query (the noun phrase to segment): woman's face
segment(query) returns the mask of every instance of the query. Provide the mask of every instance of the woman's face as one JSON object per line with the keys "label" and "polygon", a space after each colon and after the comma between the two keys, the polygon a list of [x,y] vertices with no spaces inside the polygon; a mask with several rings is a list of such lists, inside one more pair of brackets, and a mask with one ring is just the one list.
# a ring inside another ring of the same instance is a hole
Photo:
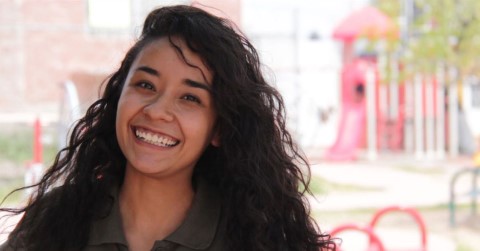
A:
{"label": "woman's face", "polygon": [[[212,74],[198,55],[189,50],[183,40],[176,38],[171,38],[181,49],[186,60],[182,59],[177,50],[173,48],[168,38],[161,38],[149,44],[142,50],[133,63],[130,69],[119,100],[116,118],[116,133],[119,145],[127,160],[127,172],[135,172],[160,178],[175,175],[187,178],[191,177],[195,164],[209,144],[218,145],[218,137],[214,130],[216,118],[211,90]],[[186,65],[185,60],[191,65],[196,67]]]}

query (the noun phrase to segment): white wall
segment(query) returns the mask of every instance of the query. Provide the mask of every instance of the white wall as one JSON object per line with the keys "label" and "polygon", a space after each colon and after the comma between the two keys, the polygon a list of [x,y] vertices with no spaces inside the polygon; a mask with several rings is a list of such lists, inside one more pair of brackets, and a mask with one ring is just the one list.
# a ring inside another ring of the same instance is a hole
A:
{"label": "white wall", "polygon": [[[341,54],[341,46],[339,42],[332,39],[331,34],[336,25],[352,11],[365,5],[369,0],[344,0],[340,1],[314,0],[293,1],[283,0],[243,0],[242,5],[242,28],[257,48],[263,62],[270,70],[268,74],[285,98],[289,120],[289,124],[302,147],[329,147],[335,139],[339,119]],[[323,121],[320,115],[323,111]]]}

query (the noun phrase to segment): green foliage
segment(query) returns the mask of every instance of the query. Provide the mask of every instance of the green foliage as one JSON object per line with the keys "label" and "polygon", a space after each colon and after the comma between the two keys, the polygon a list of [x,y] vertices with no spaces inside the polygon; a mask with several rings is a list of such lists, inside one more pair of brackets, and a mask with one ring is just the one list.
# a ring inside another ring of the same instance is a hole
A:
{"label": "green foliage", "polygon": [[[453,67],[459,70],[461,74],[473,74],[478,73],[480,66],[480,61],[477,56],[480,52],[480,1],[476,0],[411,0],[407,1],[389,0],[376,0],[377,6],[390,16],[395,20],[399,20],[403,18],[408,26],[402,26],[407,29],[406,38],[398,44],[397,50],[400,51],[400,60],[411,66],[415,71],[426,72],[433,72],[436,68],[438,63]],[[411,3],[410,9],[415,9],[414,13],[407,21],[404,14],[406,3]]]}

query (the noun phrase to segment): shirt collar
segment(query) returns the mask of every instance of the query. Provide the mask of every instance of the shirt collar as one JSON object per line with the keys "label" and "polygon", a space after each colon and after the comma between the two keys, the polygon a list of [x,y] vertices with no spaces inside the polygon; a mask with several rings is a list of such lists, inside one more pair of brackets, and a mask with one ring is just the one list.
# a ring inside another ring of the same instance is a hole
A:
{"label": "shirt collar", "polygon": [[119,187],[115,184],[111,189],[110,193],[110,197],[112,200],[111,208],[110,211],[106,217],[94,221],[90,232],[88,245],[99,245],[109,243],[118,243],[123,245],[128,246],[123,230],[123,226],[121,217],[118,197],[119,191]]}
{"label": "shirt collar", "polygon": [[192,249],[205,249],[212,243],[215,237],[219,223],[221,211],[221,203],[218,194],[205,180],[199,179],[196,192],[192,206],[185,219],[178,229],[166,238],[166,240],[185,246]]}
{"label": "shirt collar", "polygon": [[[199,250],[207,248],[214,240],[220,220],[221,204],[218,194],[204,179],[198,179],[196,194],[193,201],[192,206],[182,224],[171,234],[164,239],[166,240],[193,249]],[[118,198],[119,188],[115,186],[112,190],[111,195],[113,199],[111,210],[107,217],[93,222],[88,245],[97,245],[109,243],[116,243],[128,246],[123,230]]]}

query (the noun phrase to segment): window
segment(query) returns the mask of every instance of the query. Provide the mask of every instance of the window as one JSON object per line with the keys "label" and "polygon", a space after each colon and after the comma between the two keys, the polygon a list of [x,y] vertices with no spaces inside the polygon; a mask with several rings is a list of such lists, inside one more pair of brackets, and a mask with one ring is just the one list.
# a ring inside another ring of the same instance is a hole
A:
{"label": "window", "polygon": [[88,26],[91,31],[110,32],[120,32],[127,31],[130,29],[132,21],[132,17],[131,5],[130,0],[88,0],[87,4]]}

